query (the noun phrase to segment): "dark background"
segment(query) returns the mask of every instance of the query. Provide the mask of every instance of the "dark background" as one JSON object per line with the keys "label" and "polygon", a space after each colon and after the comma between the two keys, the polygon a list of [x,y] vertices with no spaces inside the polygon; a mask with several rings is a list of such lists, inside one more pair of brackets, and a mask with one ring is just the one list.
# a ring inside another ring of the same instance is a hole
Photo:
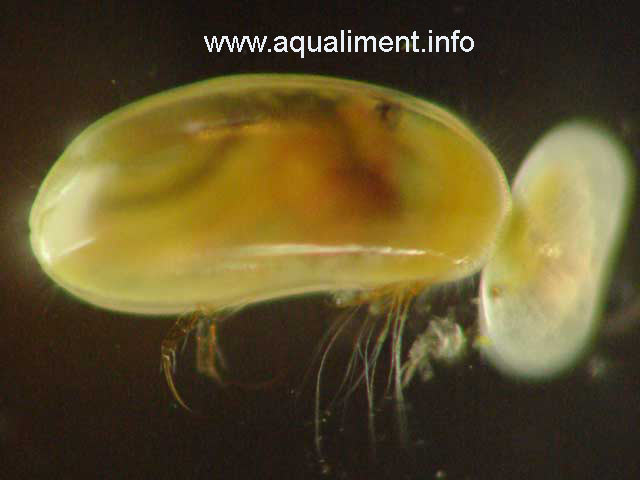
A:
{"label": "dark background", "polygon": [[[394,442],[392,404],[383,404],[379,412],[378,463],[371,463],[363,395],[356,393],[347,411],[326,423],[327,469],[317,459],[313,445],[313,387],[300,388],[302,373],[332,311],[324,297],[260,307],[243,314],[227,336],[230,342],[245,335],[256,365],[270,365],[274,344],[286,346],[282,365],[293,365],[279,384],[265,390],[220,389],[191,371],[191,346],[181,355],[177,381],[186,398],[207,416],[197,417],[177,408],[159,372],[159,344],[175,318],[140,318],[97,310],[63,293],[41,272],[29,250],[27,219],[30,206],[46,172],[74,136],[102,115],[143,96],[209,77],[244,72],[307,72],[348,77],[390,86],[445,104],[471,122],[496,153],[510,176],[537,136],[560,120],[585,115],[606,123],[628,142],[640,167],[640,75],[638,14],[607,1],[594,8],[550,4],[481,6],[473,2],[413,2],[391,7],[371,3],[335,9],[325,3],[276,6],[272,3],[208,2],[196,6],[185,3],[150,5],[133,2],[87,7],[84,2],[3,4],[0,8],[0,281],[0,478],[367,478],[536,479],[640,479],[640,328],[634,325],[605,325],[605,332],[584,363],[569,376],[543,385],[526,385],[500,378],[476,356],[457,368],[439,371],[435,381],[414,385],[407,393],[413,442],[406,452]],[[208,54],[202,35],[339,35],[340,28],[364,35],[449,34],[456,28],[475,39],[475,50],[466,54],[309,54]],[[630,301],[640,283],[640,211],[633,206],[633,220],[609,301],[609,312]],[[336,361],[328,377],[340,374],[340,363]]]}

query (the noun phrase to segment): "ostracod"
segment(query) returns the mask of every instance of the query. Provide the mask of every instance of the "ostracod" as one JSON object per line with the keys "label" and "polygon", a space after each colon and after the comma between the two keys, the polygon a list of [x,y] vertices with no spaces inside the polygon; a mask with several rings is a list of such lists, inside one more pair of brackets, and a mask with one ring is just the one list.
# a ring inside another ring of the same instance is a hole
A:
{"label": "ostracod", "polygon": [[498,229],[511,203],[502,170],[489,150],[464,123],[441,107],[398,91],[349,80],[303,75],[241,75],[217,78],[155,95],[117,110],[88,127],[68,147],[49,172],[38,193],[30,215],[31,247],[44,270],[59,285],[84,301],[113,310],[145,314],[179,314],[203,307],[214,310],[305,292],[378,289],[389,285],[430,284],[460,279],[480,269],[493,248]]}
{"label": "ostracod", "polygon": [[597,326],[603,298],[607,290],[609,273],[626,219],[633,177],[627,152],[612,134],[590,123],[575,121],[560,125],[544,136],[531,150],[517,175],[512,189],[513,211],[493,257],[483,269],[481,283],[481,333],[485,336],[484,348],[490,360],[502,371],[523,378],[547,378],[569,369],[589,345]]}

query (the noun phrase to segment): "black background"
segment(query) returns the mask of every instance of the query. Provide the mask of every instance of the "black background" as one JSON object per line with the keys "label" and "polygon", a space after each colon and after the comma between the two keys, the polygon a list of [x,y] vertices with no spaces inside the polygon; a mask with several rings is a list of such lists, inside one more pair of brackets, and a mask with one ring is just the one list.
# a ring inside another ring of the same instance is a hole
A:
{"label": "black background", "polygon": [[[609,326],[587,361],[568,377],[543,385],[526,385],[500,378],[475,355],[464,366],[440,372],[433,382],[414,386],[407,392],[414,449],[404,453],[393,440],[392,408],[384,407],[380,413],[378,463],[370,464],[365,409],[357,394],[344,417],[328,423],[325,438],[329,468],[321,468],[313,448],[312,389],[300,390],[300,375],[292,371],[282,383],[264,390],[219,389],[189,371],[191,349],[182,354],[178,381],[185,394],[207,416],[201,419],[176,407],[159,372],[159,344],[174,318],[140,318],[97,310],[63,293],[41,272],[29,250],[27,219],[30,205],[48,169],[75,135],[102,115],[143,96],[205,78],[241,72],[303,72],[341,76],[387,85],[445,104],[470,121],[497,154],[510,177],[535,138],[559,120],[586,115],[606,123],[628,142],[640,167],[640,36],[633,10],[608,1],[588,8],[564,2],[532,6],[420,1],[389,7],[372,3],[334,8],[326,3],[279,6],[270,3],[206,2],[199,5],[123,3],[88,7],[82,2],[0,6],[0,122],[0,280],[0,477],[13,478],[375,478],[457,478],[607,479],[640,478],[640,348],[640,328]],[[471,53],[309,54],[209,54],[202,35],[339,35],[340,28],[364,35],[450,34],[456,28],[476,41]],[[270,344],[285,345],[286,364],[306,365],[331,310],[321,298],[262,307],[244,314],[232,339],[246,335],[258,362],[269,362]],[[634,205],[633,220],[614,283],[610,310],[628,301],[638,288],[640,212]],[[594,360],[606,366],[604,374],[593,375]]]}

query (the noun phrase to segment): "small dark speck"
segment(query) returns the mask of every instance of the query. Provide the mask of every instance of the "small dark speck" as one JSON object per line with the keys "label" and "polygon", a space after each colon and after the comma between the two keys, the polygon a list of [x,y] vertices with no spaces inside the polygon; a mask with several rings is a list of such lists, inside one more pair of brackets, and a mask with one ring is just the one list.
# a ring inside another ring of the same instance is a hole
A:
{"label": "small dark speck", "polygon": [[392,128],[396,126],[398,123],[400,115],[400,108],[396,105],[386,101],[382,101],[376,105],[375,109],[380,117],[381,121],[385,123]]}

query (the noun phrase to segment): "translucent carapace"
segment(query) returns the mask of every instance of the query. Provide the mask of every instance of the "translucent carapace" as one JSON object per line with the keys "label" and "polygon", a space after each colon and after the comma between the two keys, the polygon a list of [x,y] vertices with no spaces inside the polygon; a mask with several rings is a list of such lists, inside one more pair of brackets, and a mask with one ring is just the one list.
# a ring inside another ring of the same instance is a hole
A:
{"label": "translucent carapace", "polygon": [[33,205],[30,220],[32,248],[43,268],[58,284],[89,303],[115,310],[149,314],[183,313],[202,307],[217,309],[298,293],[352,289],[373,289],[399,283],[435,283],[455,280],[477,271],[491,252],[499,227],[509,207],[508,187],[493,155],[465,124],[436,105],[396,91],[353,81],[305,75],[242,75],[214,79],[155,95],[116,111],[90,126],[72,142],[48,174]]}
{"label": "translucent carapace", "polygon": [[546,378],[564,371],[572,365],[588,345],[597,325],[603,297],[607,290],[610,267],[626,218],[633,177],[627,152],[610,133],[592,124],[578,121],[558,126],[543,137],[531,150],[518,173],[513,188],[513,209],[508,225],[492,259],[483,269],[481,285],[481,330],[485,337],[484,348],[492,362],[501,370],[516,376],[528,378]]}

